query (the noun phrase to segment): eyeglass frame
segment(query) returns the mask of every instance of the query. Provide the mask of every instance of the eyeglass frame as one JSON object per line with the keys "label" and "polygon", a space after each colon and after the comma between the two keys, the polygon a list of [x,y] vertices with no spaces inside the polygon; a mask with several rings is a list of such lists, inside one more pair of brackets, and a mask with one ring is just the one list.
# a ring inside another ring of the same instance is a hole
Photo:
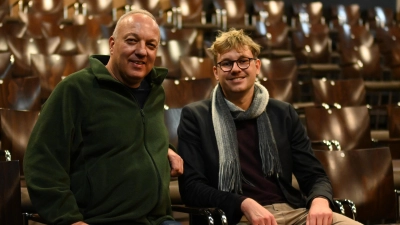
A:
{"label": "eyeglass frame", "polygon": [[[224,72],[230,72],[233,68],[235,62],[236,64],[240,69],[244,70],[250,67],[251,60],[257,60],[257,58],[243,57],[241,58],[240,58],[236,60],[223,60],[217,63],[217,67],[218,67]],[[224,62],[227,61],[233,64],[230,65],[232,65],[230,69],[226,71],[223,69],[222,68],[220,64],[222,63],[220,62]],[[247,67],[243,68],[240,66],[239,67],[238,61],[240,60],[244,60],[242,59],[247,59],[249,60],[248,65]]]}

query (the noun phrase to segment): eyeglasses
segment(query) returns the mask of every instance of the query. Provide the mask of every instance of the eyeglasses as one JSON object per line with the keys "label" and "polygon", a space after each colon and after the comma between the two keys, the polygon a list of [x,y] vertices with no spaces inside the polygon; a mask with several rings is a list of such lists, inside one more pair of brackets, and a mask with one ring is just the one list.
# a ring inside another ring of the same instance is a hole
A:
{"label": "eyeglasses", "polygon": [[222,71],[226,72],[230,72],[232,69],[235,62],[236,62],[237,66],[241,69],[247,69],[250,65],[250,61],[252,60],[256,60],[256,58],[240,58],[240,59],[233,61],[229,60],[225,60],[217,63],[217,67],[218,65]]}

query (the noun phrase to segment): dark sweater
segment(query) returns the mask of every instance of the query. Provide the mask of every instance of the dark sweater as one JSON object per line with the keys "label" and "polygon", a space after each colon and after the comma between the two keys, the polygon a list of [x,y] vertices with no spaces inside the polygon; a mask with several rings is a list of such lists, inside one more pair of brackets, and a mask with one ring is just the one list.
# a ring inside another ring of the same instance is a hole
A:
{"label": "dark sweater", "polygon": [[244,196],[252,198],[262,205],[269,205],[275,203],[279,203],[286,202],[285,198],[279,187],[275,177],[264,177],[262,170],[262,164],[258,146],[259,140],[258,136],[256,119],[250,119],[252,120],[239,121],[235,121],[237,131],[237,135],[239,151],[239,155],[242,173],[245,177],[252,184],[248,184],[242,181],[242,188]]}

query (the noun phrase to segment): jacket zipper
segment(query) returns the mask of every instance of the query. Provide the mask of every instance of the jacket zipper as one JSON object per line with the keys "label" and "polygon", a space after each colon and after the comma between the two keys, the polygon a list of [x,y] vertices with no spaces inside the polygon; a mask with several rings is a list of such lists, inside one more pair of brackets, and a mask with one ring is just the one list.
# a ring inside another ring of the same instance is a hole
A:
{"label": "jacket zipper", "polygon": [[[160,201],[161,191],[161,185],[162,187],[161,177],[158,169],[154,160],[152,156],[148,150],[148,148],[146,144],[146,141],[144,141],[144,144],[146,152],[147,152],[151,159],[154,167],[156,170],[157,178],[159,182],[158,189],[158,195],[159,197],[157,203],[158,205]],[[144,112],[135,96],[133,95],[129,89],[125,85],[121,84],[121,85],[125,86],[124,87],[132,98],[135,103],[139,106],[142,119],[143,128],[144,132],[144,139],[146,139],[146,134],[145,136],[146,130],[146,120]]]}

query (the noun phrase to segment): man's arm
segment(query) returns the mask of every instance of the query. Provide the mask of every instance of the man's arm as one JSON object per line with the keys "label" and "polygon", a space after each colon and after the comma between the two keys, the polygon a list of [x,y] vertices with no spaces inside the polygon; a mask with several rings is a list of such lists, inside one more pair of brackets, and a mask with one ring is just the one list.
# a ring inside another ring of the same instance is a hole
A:
{"label": "man's arm", "polygon": [[[218,152],[212,140],[214,140],[212,128],[208,125],[210,122],[209,114],[203,103],[199,103],[199,108],[191,107],[184,107],[182,110],[180,124],[178,128],[179,142],[178,152],[184,161],[184,174],[179,177],[179,189],[183,202],[189,206],[202,207],[217,207],[223,210],[227,216],[228,220],[233,218],[238,219],[242,217],[240,206],[244,198],[238,194],[218,190]],[[228,223],[233,223],[238,221],[228,221]]]}
{"label": "man's arm", "polygon": [[75,110],[80,105],[73,100],[73,90],[65,90],[65,85],[61,82],[50,98],[46,102],[41,112],[30,137],[24,159],[24,170],[27,186],[32,204],[43,219],[53,224],[62,223],[72,223],[83,220],[83,216],[80,212],[75,198],[70,188],[70,176],[69,176],[71,161],[70,163],[72,145],[71,140],[75,129],[73,121],[78,120],[75,116]]}
{"label": "man's arm", "polygon": [[247,219],[251,224],[260,224],[277,225],[277,223],[275,217],[266,209],[254,200],[250,198],[246,198],[242,203],[241,205],[241,209],[243,213]]}
{"label": "man's arm", "polygon": [[168,150],[168,159],[170,163],[171,168],[171,172],[170,172],[172,177],[177,177],[183,174],[183,159],[174,151],[170,148]]}
{"label": "man's arm", "polygon": [[89,225],[87,223],[80,221],[78,222],[71,224],[73,225]]}
{"label": "man's arm", "polygon": [[332,210],[330,209],[329,202],[326,198],[321,197],[317,197],[312,200],[312,201],[307,218],[307,220],[306,224],[309,225],[328,225],[332,224],[333,214]]}

